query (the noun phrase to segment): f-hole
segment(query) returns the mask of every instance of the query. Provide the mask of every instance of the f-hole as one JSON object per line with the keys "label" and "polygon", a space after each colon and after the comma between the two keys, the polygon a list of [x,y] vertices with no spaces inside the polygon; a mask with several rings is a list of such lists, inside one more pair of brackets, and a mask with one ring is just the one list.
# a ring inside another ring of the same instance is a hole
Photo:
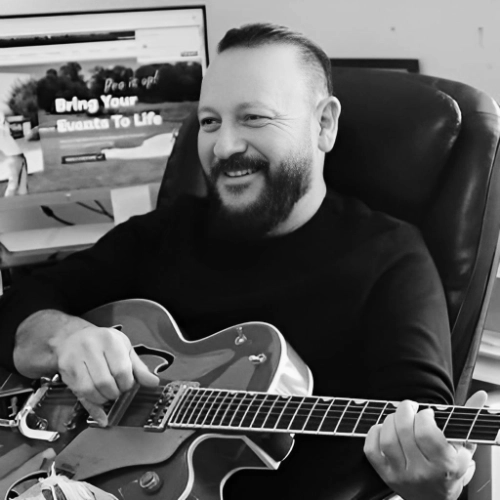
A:
{"label": "f-hole", "polygon": [[159,358],[156,366],[153,371],[155,374],[159,374],[163,372],[172,365],[174,360],[174,356],[165,350],[152,348],[142,344],[134,345],[134,349],[139,356],[146,356],[144,355],[153,356]]}

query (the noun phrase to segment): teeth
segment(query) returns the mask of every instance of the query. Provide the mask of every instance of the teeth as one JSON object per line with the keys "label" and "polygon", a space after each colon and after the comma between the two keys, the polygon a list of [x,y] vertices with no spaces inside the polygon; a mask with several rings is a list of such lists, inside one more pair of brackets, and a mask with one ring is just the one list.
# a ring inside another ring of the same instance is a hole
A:
{"label": "teeth", "polygon": [[245,170],[232,172],[226,172],[226,175],[230,177],[238,177],[246,175],[248,175],[254,172],[254,170],[250,169]]}

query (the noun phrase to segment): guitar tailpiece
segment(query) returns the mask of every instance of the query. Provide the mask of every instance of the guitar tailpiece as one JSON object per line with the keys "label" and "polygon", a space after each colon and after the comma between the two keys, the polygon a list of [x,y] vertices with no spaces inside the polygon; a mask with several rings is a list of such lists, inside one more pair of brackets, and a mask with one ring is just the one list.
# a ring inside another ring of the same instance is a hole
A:
{"label": "guitar tailpiece", "polygon": [[17,427],[22,434],[29,439],[32,439],[52,442],[59,438],[59,432],[49,431],[43,429],[44,426],[42,422],[40,426],[42,428],[34,429],[29,426],[28,419],[34,408],[42,401],[50,387],[50,385],[48,384],[41,387],[30,396],[21,410],[16,416]]}

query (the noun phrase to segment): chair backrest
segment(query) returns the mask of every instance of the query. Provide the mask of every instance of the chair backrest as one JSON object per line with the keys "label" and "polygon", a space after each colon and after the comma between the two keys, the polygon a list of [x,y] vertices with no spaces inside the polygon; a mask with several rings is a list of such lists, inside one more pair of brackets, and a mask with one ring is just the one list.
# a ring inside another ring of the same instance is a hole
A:
{"label": "chair backrest", "polygon": [[[497,153],[500,136],[500,110],[495,101],[483,92],[462,83],[428,76],[387,71],[348,68],[334,70],[334,88],[342,106],[338,138],[334,148],[325,158],[325,179],[328,185],[341,193],[358,197],[371,207],[410,222],[419,227],[438,268],[446,294],[452,339],[455,387],[457,403],[463,403],[471,380],[483,326],[487,301],[490,293],[498,262],[496,249],[500,225],[500,162]],[[205,186],[197,153],[198,122],[194,113],[185,120],[169,161],[159,195],[159,204],[170,203],[182,192],[204,196]]]}

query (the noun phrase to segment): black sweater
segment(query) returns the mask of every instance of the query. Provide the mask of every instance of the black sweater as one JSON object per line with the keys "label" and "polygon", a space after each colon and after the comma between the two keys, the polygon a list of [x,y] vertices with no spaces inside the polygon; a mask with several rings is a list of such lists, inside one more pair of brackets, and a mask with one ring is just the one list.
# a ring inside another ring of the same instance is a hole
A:
{"label": "black sweater", "polygon": [[[13,341],[18,324],[31,313],[41,309],[58,309],[77,315],[104,303],[127,298],[147,298],[166,306],[188,339],[201,338],[238,323],[249,321],[264,321],[276,326],[312,370],[315,382],[314,394],[394,400],[410,399],[440,403],[452,403],[452,391],[450,335],[444,295],[437,271],[418,231],[412,226],[369,209],[361,203],[330,192],[313,218],[291,234],[250,243],[236,243],[210,237],[206,230],[206,205],[201,199],[185,198],[168,210],[160,209],[117,226],[92,248],[75,254],[53,267],[40,270],[17,284],[0,300],[1,363],[11,370]],[[318,491],[361,460],[362,440],[301,438],[278,472],[243,472],[228,482],[228,493],[235,488],[238,498],[243,498],[243,481],[256,478],[269,484],[259,490],[259,498],[314,498]],[[305,470],[309,479],[307,486],[301,478]],[[284,483],[291,485],[289,494]]]}

